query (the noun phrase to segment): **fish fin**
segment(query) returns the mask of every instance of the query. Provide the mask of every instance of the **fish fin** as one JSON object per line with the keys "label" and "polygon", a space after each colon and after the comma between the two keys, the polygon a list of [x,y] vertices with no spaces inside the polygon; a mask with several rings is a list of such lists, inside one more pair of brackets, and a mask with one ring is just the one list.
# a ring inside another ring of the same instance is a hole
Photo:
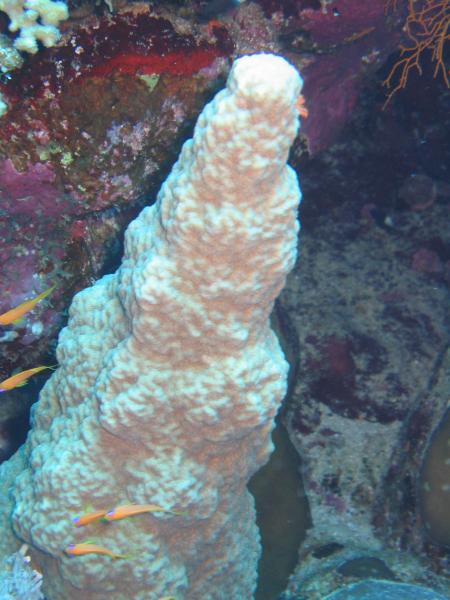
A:
{"label": "fish fin", "polygon": [[24,324],[26,320],[24,316],[23,316],[16,319],[11,322],[14,325],[20,325]]}
{"label": "fish fin", "polygon": [[14,386],[15,388],[22,387],[26,385],[27,385],[27,384],[29,380],[27,379],[23,381]]}

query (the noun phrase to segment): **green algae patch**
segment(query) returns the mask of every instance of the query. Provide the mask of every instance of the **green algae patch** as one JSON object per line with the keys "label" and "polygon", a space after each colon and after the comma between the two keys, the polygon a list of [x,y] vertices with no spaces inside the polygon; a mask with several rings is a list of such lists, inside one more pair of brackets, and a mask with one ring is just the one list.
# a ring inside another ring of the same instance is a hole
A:
{"label": "green algae patch", "polygon": [[150,92],[154,91],[153,90],[156,86],[160,78],[160,74],[154,74],[150,75],[139,75],[140,79],[144,82]]}

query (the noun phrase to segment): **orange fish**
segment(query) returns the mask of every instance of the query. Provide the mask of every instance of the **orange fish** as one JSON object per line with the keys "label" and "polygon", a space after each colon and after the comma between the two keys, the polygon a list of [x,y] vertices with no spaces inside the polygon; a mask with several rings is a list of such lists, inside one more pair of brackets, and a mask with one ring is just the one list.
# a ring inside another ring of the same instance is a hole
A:
{"label": "orange fish", "polygon": [[84,526],[101,519],[105,517],[107,511],[101,510],[96,510],[98,511],[93,511],[74,518],[73,519],[74,524],[78,527]]}
{"label": "orange fish", "polygon": [[209,34],[213,33],[213,30],[216,28],[224,28],[224,25],[218,19],[212,18],[214,19],[209,20],[206,26]]}
{"label": "orange fish", "polygon": [[41,366],[22,371],[0,382],[0,392],[8,391],[14,389],[14,388],[23,386],[27,384],[29,377],[30,377],[44,370],[49,369],[55,369],[57,365],[51,366]]}
{"label": "orange fish", "polygon": [[307,118],[309,114],[309,112],[305,104],[305,100],[304,96],[300,94],[297,99],[296,104],[296,109],[299,114],[302,118]]}
{"label": "orange fish", "polygon": [[17,324],[27,312],[31,311],[35,306],[39,302],[45,298],[54,290],[56,286],[54,285],[49,288],[32,299],[28,300],[24,302],[4,313],[0,317],[0,325],[8,325],[12,323]]}
{"label": "orange fish", "polygon": [[105,547],[95,544],[96,543],[84,542],[86,543],[70,544],[65,548],[64,552],[70,556],[80,556],[90,554],[99,554],[108,556],[114,559],[124,559],[128,558],[128,555],[116,553],[112,551]]}
{"label": "orange fish", "polygon": [[127,518],[129,517],[146,513],[156,512],[160,512],[176,514],[181,515],[181,512],[175,511],[169,509],[165,509],[158,505],[154,504],[146,504],[142,505],[136,504],[132,504],[126,505],[119,506],[108,512],[106,514],[104,518],[108,521],[113,521]]}

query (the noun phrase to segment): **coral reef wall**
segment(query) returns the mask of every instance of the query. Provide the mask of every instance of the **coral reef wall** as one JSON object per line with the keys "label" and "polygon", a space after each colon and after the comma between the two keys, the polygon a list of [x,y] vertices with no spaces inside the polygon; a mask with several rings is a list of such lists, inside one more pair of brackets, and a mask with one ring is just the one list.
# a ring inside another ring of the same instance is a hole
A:
{"label": "coral reef wall", "polygon": [[[287,364],[267,318],[296,256],[300,192],[296,175],[285,162],[298,128],[296,101],[302,87],[298,72],[282,58],[264,54],[241,58],[234,63],[226,87],[203,109],[192,139],[184,144],[180,157],[152,207],[145,208],[126,231],[124,259],[120,269],[74,297],[67,326],[60,334],[57,356],[60,367],[45,386],[32,414],[33,425],[24,450],[28,466],[14,481],[12,525],[16,534],[30,546],[31,559],[44,575],[44,591],[48,600],[80,598],[80,589],[84,600],[153,599],[172,594],[178,599],[221,599],[240,600],[253,596],[260,548],[253,501],[245,486],[250,477],[269,458],[273,418],[286,389]],[[146,514],[110,523],[96,522],[85,528],[75,528],[72,518],[89,509],[108,509],[126,503],[153,503],[182,512]],[[118,560],[96,554],[68,557],[63,550],[89,538],[114,552],[129,555]]]}

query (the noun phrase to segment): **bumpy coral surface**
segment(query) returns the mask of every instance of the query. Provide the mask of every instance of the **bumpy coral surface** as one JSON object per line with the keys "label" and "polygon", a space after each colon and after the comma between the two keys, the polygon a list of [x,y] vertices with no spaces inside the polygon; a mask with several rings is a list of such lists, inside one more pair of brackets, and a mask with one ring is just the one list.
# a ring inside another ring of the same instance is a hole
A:
{"label": "bumpy coral surface", "polygon": [[[32,559],[44,574],[46,598],[121,599],[153,599],[172,594],[178,599],[241,599],[253,597],[260,548],[252,498],[245,487],[250,476],[267,460],[272,445],[269,436],[275,414],[286,388],[287,365],[268,320],[273,303],[295,261],[298,227],[296,217],[300,193],[295,173],[286,165],[289,148],[297,132],[298,118],[295,106],[302,82],[295,69],[284,60],[269,54],[242,58],[235,63],[226,86],[204,110],[197,123],[193,139],[186,143],[154,206],[145,209],[127,229],[124,258],[120,269],[74,297],[68,326],[61,333],[57,355],[60,367],[44,388],[33,415],[33,428],[26,445],[29,465],[15,481],[13,523],[16,533],[30,544]],[[71,520],[88,506],[105,510],[128,503],[155,503],[183,514],[150,513],[107,524],[100,522],[78,531]],[[116,560],[98,554],[68,557],[63,550],[89,538],[114,552],[129,554],[129,558]]]}
{"label": "bumpy coral surface", "polygon": [[[0,378],[6,378],[15,370],[50,361],[57,333],[65,322],[64,314],[72,295],[109,270],[117,268],[124,228],[160,187],[202,107],[221,86],[234,57],[257,52],[272,52],[283,56],[303,72],[308,115],[301,133],[313,154],[326,147],[353,113],[362,85],[369,84],[388,55],[397,48],[404,15],[401,3],[386,13],[384,0],[363,3],[358,0],[342,0],[337,4],[315,0],[261,0],[236,4],[231,2],[123,3],[109,2],[71,9],[71,19],[60,24],[63,35],[56,46],[20,56],[7,36],[0,45],[7,53],[0,57],[11,72],[0,78],[0,88],[7,110],[0,123],[0,224],[2,276],[0,283],[0,312],[56,283],[51,300],[28,317],[20,328],[7,328],[4,333]],[[27,388],[18,391],[5,418],[17,417],[37,396]],[[298,143],[292,154],[293,166],[304,154],[304,143]],[[197,12],[199,5],[210,10]]]}

